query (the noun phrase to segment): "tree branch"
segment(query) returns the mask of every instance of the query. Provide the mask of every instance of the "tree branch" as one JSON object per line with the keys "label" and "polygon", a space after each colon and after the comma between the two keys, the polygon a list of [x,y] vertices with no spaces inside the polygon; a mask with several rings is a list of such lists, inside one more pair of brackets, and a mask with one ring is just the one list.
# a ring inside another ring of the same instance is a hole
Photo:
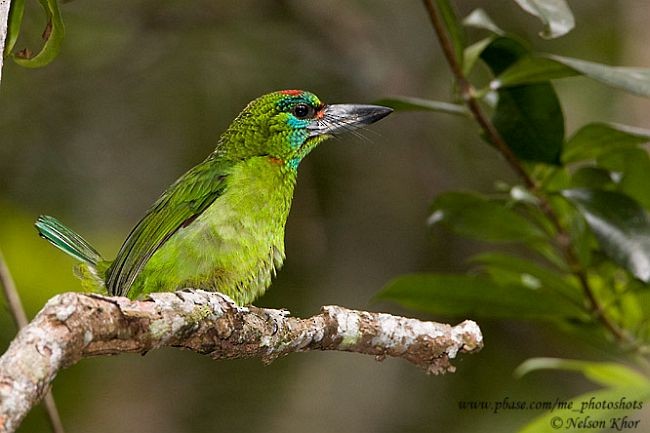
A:
{"label": "tree branch", "polygon": [[375,355],[379,361],[387,356],[401,357],[433,374],[455,371],[449,361],[460,352],[472,353],[481,349],[482,343],[481,331],[476,323],[467,321],[455,326],[377,313],[351,310],[336,306],[325,306],[318,315],[305,319],[289,317],[287,311],[236,306],[229,298],[219,293],[197,290],[172,293],[154,293],[147,300],[135,301],[122,297],[109,297],[91,294],[65,293],[52,298],[28,326],[22,329],[0,360],[0,433],[13,432],[27,413],[44,395],[58,372],[86,357],[133,352],[144,353],[165,346],[185,348],[218,359],[259,357],[266,363],[292,352],[315,350],[336,350]]}
{"label": "tree branch", "polygon": [[[0,249],[0,286],[2,289],[17,329],[21,329],[28,325],[28,320],[15,284],[12,276],[4,258],[2,251]],[[43,402],[51,428],[54,433],[63,433],[65,432],[57,407],[54,397],[50,388],[43,398]]]}

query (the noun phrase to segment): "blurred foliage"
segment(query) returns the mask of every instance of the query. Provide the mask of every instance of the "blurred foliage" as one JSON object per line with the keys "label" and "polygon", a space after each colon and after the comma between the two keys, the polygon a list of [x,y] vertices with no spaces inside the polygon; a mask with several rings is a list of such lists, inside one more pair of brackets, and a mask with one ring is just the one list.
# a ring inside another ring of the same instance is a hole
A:
{"label": "blurred foliage", "polygon": [[11,56],[17,64],[30,68],[36,68],[45,66],[54,60],[59,53],[60,49],[65,33],[65,29],[59,9],[58,0],[38,0],[46,16],[46,24],[42,33],[43,45],[41,49],[35,55],[30,49],[26,48],[14,53],[13,49],[18,39],[23,19],[25,6],[25,0],[16,0],[11,2],[11,5],[7,30],[7,39],[5,45],[5,56]]}
{"label": "blurred foliage", "polygon": [[[477,268],[462,276],[435,273],[406,275],[393,279],[378,297],[394,300],[408,307],[441,315],[550,321],[574,338],[583,340],[585,331],[593,335],[588,340],[647,370],[650,366],[650,228],[648,190],[650,183],[650,159],[643,145],[650,141],[647,131],[634,127],[593,122],[586,125],[565,141],[564,112],[551,80],[579,75],[643,96],[650,96],[650,69],[613,67],[578,59],[538,53],[520,37],[503,32],[484,10],[476,9],[461,22],[494,33],[488,38],[469,43],[459,30],[461,20],[451,18],[449,2],[441,0],[430,15],[442,47],[453,45],[456,58],[450,49],[445,52],[458,83],[459,98],[468,104],[485,140],[501,152],[519,175],[519,183],[501,183],[501,189],[490,194],[448,192],[435,198],[429,224],[443,224],[459,235],[491,243],[493,249],[503,242],[516,243],[527,255],[513,256],[494,250],[473,258]],[[612,402],[624,398],[640,401],[640,405],[611,411],[593,407],[579,412],[594,421],[571,426],[571,410],[559,417],[552,409],[519,431],[542,432],[552,429],[601,431],[612,427],[611,419],[642,408],[650,398],[650,379],[620,364],[607,365],[567,360],[529,360],[518,369],[523,372],[541,368],[578,370],[608,389],[576,397],[576,407],[594,397]],[[570,31],[574,23],[572,12],[562,0],[516,1],[524,10],[540,18],[546,26],[543,37],[559,37]],[[475,68],[479,58],[491,72],[488,88],[476,92],[465,83],[473,68],[455,65],[470,58]],[[471,103],[478,98],[492,111],[491,122]],[[395,110],[421,109],[396,98]],[[420,106],[444,103],[424,100]],[[444,28],[437,22],[436,13],[443,17]]]}
{"label": "blurred foliage", "polygon": [[[287,231],[287,263],[260,305],[287,308],[297,315],[313,314],[320,305],[331,303],[411,314],[390,304],[368,305],[368,300],[387,280],[401,274],[379,295],[429,315],[480,319],[487,346],[478,356],[461,360],[457,374],[430,378],[405,363],[330,353],[296,354],[266,367],[255,361],[218,362],[174,350],[83,362],[58,377],[53,387],[68,431],[220,431],[350,432],[511,431],[546,431],[550,414],[513,411],[498,414],[460,410],[458,401],[537,400],[608,398],[648,399],[648,377],[620,363],[638,360],[649,335],[649,290],[642,280],[647,253],[646,236],[648,139],[647,101],[613,92],[601,84],[648,96],[647,70],[607,66],[616,63],[645,63],[648,4],[642,0],[575,2],[571,5],[581,24],[572,31],[574,19],[564,0],[436,2],[453,39],[453,47],[492,120],[539,187],[535,192],[521,185],[498,154],[468,131],[477,130],[450,79],[423,8],[416,2],[197,1],[188,6],[171,1],[73,2],[59,5],[67,27],[65,40],[55,0],[25,3],[21,25],[17,8],[13,10],[8,49],[43,46],[37,55],[5,65],[0,114],[0,242],[31,316],[54,294],[79,287],[70,271],[73,261],[38,239],[32,225],[39,212],[55,215],[85,235],[108,257],[115,253],[127,231],[166,185],[212,150],[219,133],[251,98],[278,88],[306,88],[333,102],[364,102],[386,95],[418,95],[383,99],[398,109],[425,111],[394,116],[366,133],[372,143],[345,138],[324,145],[304,162]],[[634,344],[616,343],[586,302],[581,282],[559,247],[565,241],[540,207],[540,194],[547,199],[568,233],[573,251],[607,317],[636,340]],[[19,431],[44,431],[47,427],[41,412],[34,410]],[[0,314],[0,352],[15,334],[7,314]],[[512,381],[512,372],[527,359],[518,372],[553,368]],[[609,363],[563,360],[559,358],[616,359]],[[60,53],[45,69],[26,70],[18,66],[42,66]],[[51,33],[43,41],[43,10]],[[613,193],[623,208],[610,206]],[[459,115],[432,117],[428,111]],[[555,361],[532,358],[551,355]]]}

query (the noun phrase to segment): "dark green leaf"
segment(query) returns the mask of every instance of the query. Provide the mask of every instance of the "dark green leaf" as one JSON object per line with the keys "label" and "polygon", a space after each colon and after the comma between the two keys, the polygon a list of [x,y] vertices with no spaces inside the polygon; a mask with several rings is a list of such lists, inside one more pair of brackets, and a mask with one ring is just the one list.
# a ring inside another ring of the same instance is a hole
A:
{"label": "dark green leaf", "polygon": [[581,316],[581,312],[569,303],[551,295],[521,286],[504,286],[498,285],[486,278],[476,276],[462,275],[414,274],[399,277],[388,284],[377,297],[381,299],[393,300],[407,307],[435,314],[469,317],[540,319],[558,319]]}
{"label": "dark green leaf", "polygon": [[567,3],[563,0],[515,0],[525,11],[539,18],[544,25],[545,29],[539,36],[549,39],[556,38],[564,35],[573,29],[575,25],[574,17]]}
{"label": "dark green leaf", "polygon": [[567,141],[562,157],[563,163],[570,163],[585,160],[594,159],[604,154],[620,148],[631,148],[650,141],[650,130],[617,124],[596,122],[585,125],[581,128]]}
{"label": "dark green leaf", "polygon": [[499,28],[484,10],[480,8],[476,8],[462,21],[465,26],[478,28],[487,30],[497,35],[502,36],[506,33]]}
{"label": "dark green leaf", "polygon": [[562,192],[563,196],[573,202],[581,212],[598,240],[602,249],[612,260],[628,269],[635,276],[645,282],[650,282],[650,222],[644,209],[634,200],[628,196],[617,192],[609,191],[585,189],[571,189]]}
{"label": "dark green leaf", "polygon": [[588,188],[605,189],[614,185],[610,172],[602,168],[590,166],[584,166],[575,171],[571,177],[571,188]]}
{"label": "dark green leaf", "polygon": [[521,364],[515,371],[515,375],[519,377],[523,376],[533,371],[548,369],[574,371],[582,373],[586,378],[599,385],[606,387],[645,386],[650,387],[650,382],[641,374],[622,364],[606,362],[590,362],[586,361],[554,358],[532,358]]}
{"label": "dark green leaf", "polygon": [[473,194],[457,192],[449,192],[438,196],[433,203],[432,208],[433,213],[429,219],[430,224],[442,223],[458,234],[472,238],[491,242],[506,241],[525,241],[541,239],[545,236],[539,229],[513,210],[506,207],[501,203],[490,201]]}
{"label": "dark green leaf", "polygon": [[481,54],[481,58],[490,68],[494,75],[500,74],[507,69],[521,58],[529,54],[529,48],[524,45],[524,43],[511,37],[497,37],[492,42]]}
{"label": "dark green leaf", "polygon": [[[546,82],[542,83],[498,89],[499,99],[492,120],[495,126],[507,144],[518,157],[524,160],[543,162],[551,164],[559,164],[564,138],[564,118],[558,98],[551,84]],[[481,57],[488,65],[496,76],[528,53],[528,49],[514,39],[501,37],[496,39],[482,52]]]}
{"label": "dark green leaf", "polygon": [[643,205],[646,209],[650,209],[650,158],[646,150],[638,148],[633,148],[629,149],[623,149],[606,154],[598,158],[598,164],[619,175],[618,190],[633,198]]}
{"label": "dark green leaf", "polygon": [[450,114],[467,116],[468,112],[465,107],[461,105],[412,97],[407,97],[399,96],[397,97],[387,98],[375,101],[376,104],[390,107],[397,111],[427,111],[440,112]]}
{"label": "dark green leaf", "polygon": [[11,0],[10,11],[8,21],[7,34],[5,44],[4,55],[7,56],[11,53],[19,35],[23,17],[25,0]]}
{"label": "dark green leaf", "polygon": [[457,60],[462,66],[465,41],[465,37],[464,30],[459,21],[453,9],[449,0],[436,0],[436,4],[452,42]]}
{"label": "dark green leaf", "polygon": [[59,10],[57,0],[39,0],[40,3],[46,14],[47,20],[46,28],[43,35],[45,41],[43,46],[39,52],[33,57],[28,57],[20,54],[14,54],[13,57],[16,63],[24,67],[33,68],[43,67],[51,62],[58,54],[64,37],[65,31],[64,25]]}
{"label": "dark green leaf", "polygon": [[550,84],[534,84],[532,85],[515,87],[499,90],[499,99],[493,119],[493,123],[508,145],[518,157],[524,160],[542,162],[559,165],[564,136],[564,118],[558,98]]}

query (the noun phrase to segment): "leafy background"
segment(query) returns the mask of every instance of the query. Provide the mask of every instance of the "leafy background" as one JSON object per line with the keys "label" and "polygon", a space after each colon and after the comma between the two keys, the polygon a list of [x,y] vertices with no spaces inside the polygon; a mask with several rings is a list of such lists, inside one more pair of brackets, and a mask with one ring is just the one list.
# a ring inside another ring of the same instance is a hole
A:
{"label": "leafy background", "polygon": [[[191,6],[174,2],[69,2],[60,7],[67,29],[58,58],[45,68],[30,70],[6,62],[0,96],[0,242],[30,315],[35,313],[52,294],[79,288],[70,271],[73,262],[36,237],[32,224],[39,213],[53,214],[88,237],[108,257],[115,253],[129,229],[166,185],[212,150],[219,134],[250,99],[277,88],[306,88],[333,102],[368,102],[397,94],[451,101],[452,80],[420,2],[329,1],[315,2],[195,1]],[[542,400],[567,399],[596,390],[593,382],[571,372],[541,371],[516,379],[512,373],[525,359],[542,356],[603,361],[621,358],[605,343],[594,344],[592,334],[562,333],[548,321],[516,320],[504,313],[501,319],[480,320],[487,343],[481,354],[459,360],[457,374],[430,378],[403,362],[336,353],[312,353],[289,356],[266,367],[254,360],[218,362],[176,349],[85,361],[58,376],[53,389],[68,431],[281,431],[427,432],[516,431],[543,411],[475,412],[458,410],[458,400]],[[299,184],[287,229],[287,263],[269,292],[257,305],[287,308],[297,315],[313,315],[325,303],[451,321],[468,318],[460,307],[453,318],[419,311],[426,306],[420,296],[407,309],[376,298],[377,293],[398,275],[432,271],[449,274],[444,286],[468,291],[467,279],[458,284],[453,279],[477,266],[467,258],[483,252],[483,262],[496,263],[501,258],[488,245],[427,224],[433,202],[440,207],[460,200],[451,191],[494,193],[502,182],[513,184],[517,179],[499,155],[479,140],[476,126],[463,117],[424,113],[397,113],[364,133],[368,140],[347,137],[327,142],[302,163]],[[650,65],[647,22],[650,6],[644,0],[598,1],[572,3],[578,27],[562,39],[545,40],[538,37],[543,25],[512,2],[457,1],[460,17],[482,6],[503,29],[520,35],[540,51],[616,65]],[[565,113],[567,137],[589,121],[615,122],[649,128],[648,101],[581,78],[569,78],[554,83]],[[28,3],[18,47],[37,46],[44,22],[38,5]],[[523,301],[542,316],[568,307],[542,297]],[[0,313],[0,352],[15,334],[8,315]],[[47,427],[41,412],[35,409],[19,431],[42,431]],[[536,236],[517,222],[508,236]],[[591,185],[603,172],[585,170],[583,179]],[[503,244],[499,254],[524,254],[515,246]],[[650,414],[644,410],[641,425],[650,426]],[[486,83],[487,69],[476,72]],[[431,305],[447,305],[435,297]],[[411,292],[419,281],[408,281]],[[609,161],[613,171],[621,161]]]}

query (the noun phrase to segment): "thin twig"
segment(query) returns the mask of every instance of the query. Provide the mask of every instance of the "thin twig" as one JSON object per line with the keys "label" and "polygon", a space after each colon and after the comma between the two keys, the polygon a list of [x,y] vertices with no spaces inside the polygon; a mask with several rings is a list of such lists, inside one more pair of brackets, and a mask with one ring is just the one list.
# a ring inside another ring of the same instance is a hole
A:
{"label": "thin twig", "polygon": [[13,279],[5,260],[1,250],[0,251],[0,285],[2,286],[4,295],[7,301],[10,312],[17,328],[20,329],[24,327],[28,324],[28,320],[19,296]]}
{"label": "thin twig", "polygon": [[462,98],[476,121],[485,133],[489,141],[503,156],[512,169],[522,180],[528,189],[538,198],[542,212],[550,220],[557,232],[556,243],[564,256],[571,271],[577,278],[584,293],[589,303],[589,309],[613,336],[619,341],[638,346],[634,339],[610,319],[606,314],[589,283],[587,275],[573,249],[570,235],[562,225],[546,196],[540,190],[536,182],[528,173],[518,158],[512,151],[481,107],[476,96],[475,90],[465,75],[453,49],[453,45],[435,6],[431,0],[423,0],[444,55],[457,82]]}
{"label": "thin twig", "polygon": [[[3,293],[7,301],[10,312],[16,325],[19,330],[27,326],[28,320],[17,290],[15,283],[0,249],[0,285],[3,289]],[[48,390],[43,401],[51,428],[54,433],[65,433],[60,415],[58,411],[54,397],[50,389]]]}

